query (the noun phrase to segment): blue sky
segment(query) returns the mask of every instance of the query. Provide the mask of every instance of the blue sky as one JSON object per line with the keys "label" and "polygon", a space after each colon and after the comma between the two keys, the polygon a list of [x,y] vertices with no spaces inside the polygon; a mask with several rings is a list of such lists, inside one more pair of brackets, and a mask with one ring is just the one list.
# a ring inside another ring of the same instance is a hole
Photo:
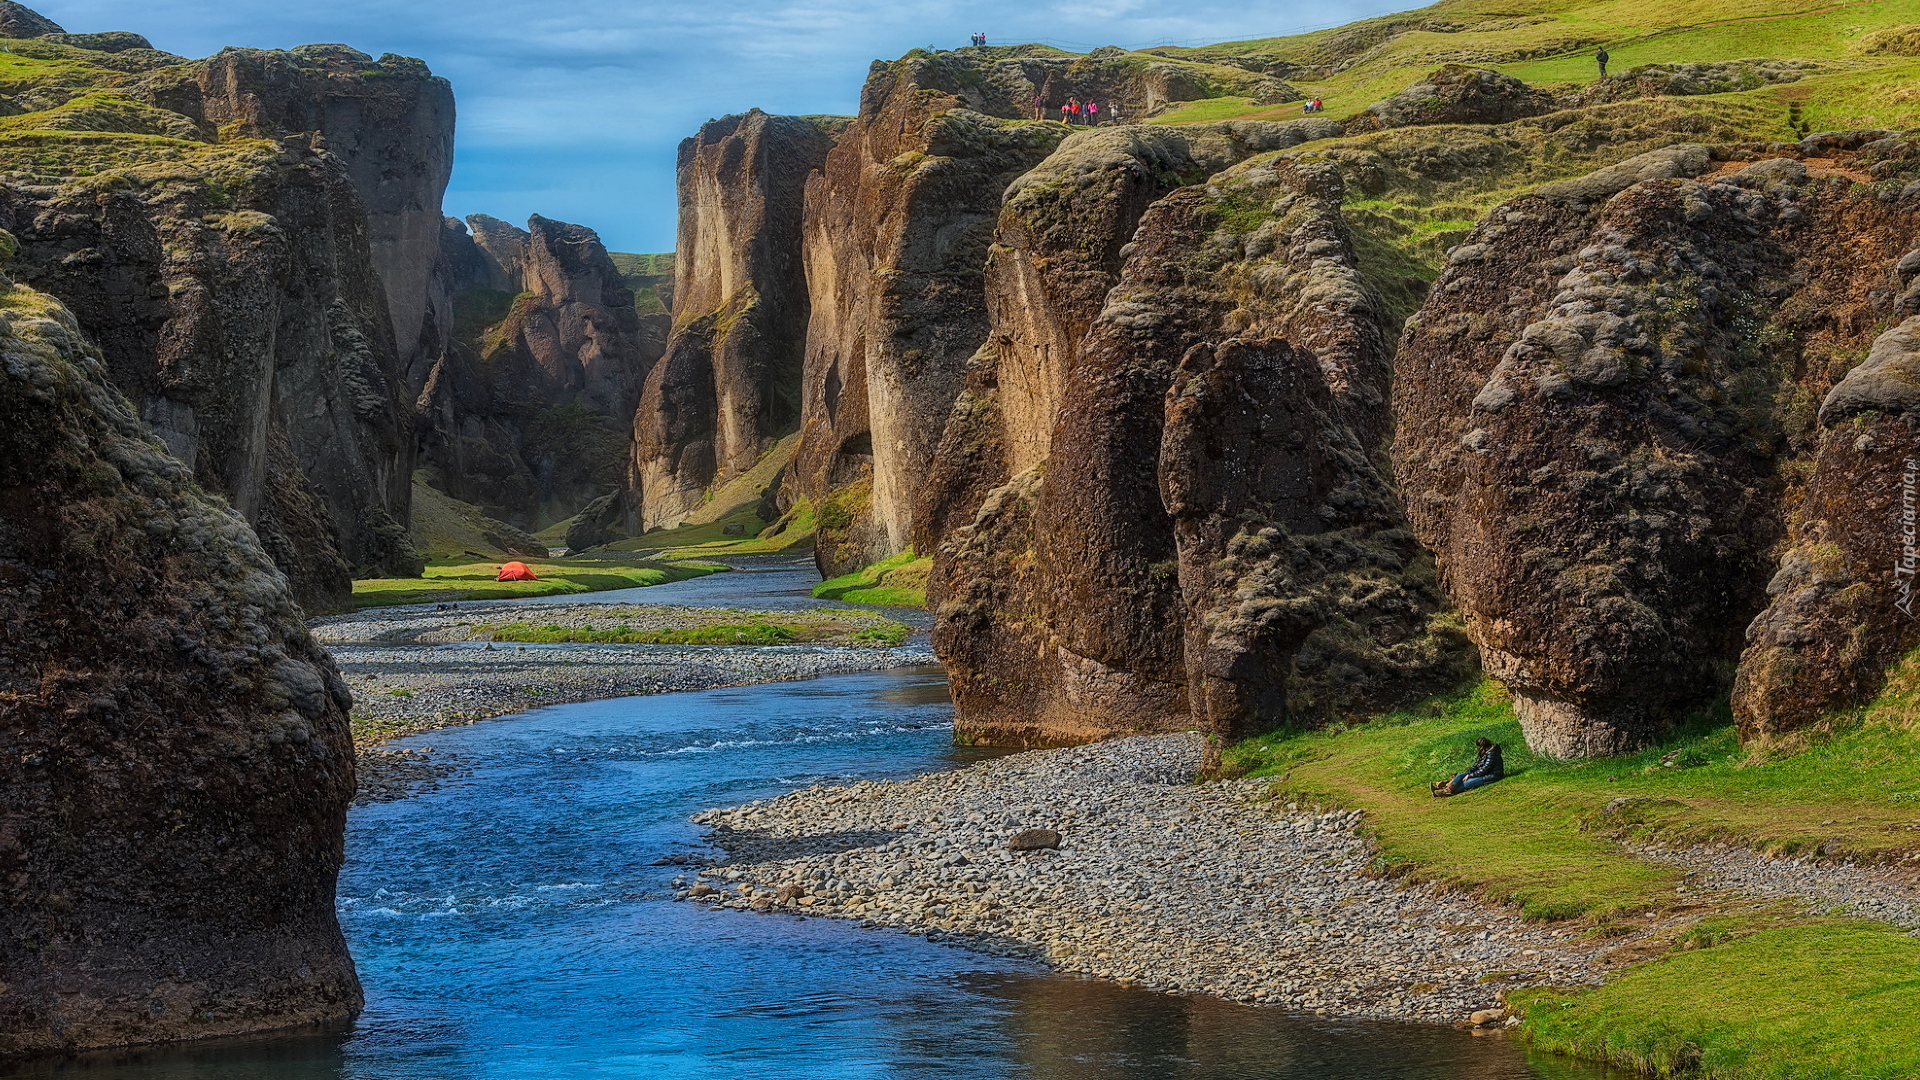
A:
{"label": "blue sky", "polygon": [[420,57],[453,82],[459,107],[456,168],[445,206],[450,214],[482,212],[520,223],[534,212],[595,227],[613,250],[666,251],[674,244],[674,163],[677,144],[707,119],[757,106],[774,113],[852,113],[870,61],[924,45],[958,46],[976,29],[995,42],[1041,40],[1071,48],[1103,45],[1193,44],[1274,35],[1394,10],[1381,0],[1251,3],[1216,0],[1004,0],[967,4],[911,0],[553,0],[335,0],[322,4],[276,0],[25,0],[71,31],[130,30],[146,34],[159,48],[197,58],[229,45],[280,48],[315,42],[343,42],[375,55],[391,52]]}

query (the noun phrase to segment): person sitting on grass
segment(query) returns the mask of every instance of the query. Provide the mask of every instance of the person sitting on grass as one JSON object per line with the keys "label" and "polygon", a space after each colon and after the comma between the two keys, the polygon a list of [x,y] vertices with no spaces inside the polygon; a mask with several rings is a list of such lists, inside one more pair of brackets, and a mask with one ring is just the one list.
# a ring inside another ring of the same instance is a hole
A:
{"label": "person sitting on grass", "polygon": [[1436,797],[1447,797],[1490,784],[1503,778],[1504,766],[1500,745],[1483,736],[1476,739],[1478,755],[1473,765],[1466,771],[1456,775],[1449,780],[1433,782],[1430,787]]}

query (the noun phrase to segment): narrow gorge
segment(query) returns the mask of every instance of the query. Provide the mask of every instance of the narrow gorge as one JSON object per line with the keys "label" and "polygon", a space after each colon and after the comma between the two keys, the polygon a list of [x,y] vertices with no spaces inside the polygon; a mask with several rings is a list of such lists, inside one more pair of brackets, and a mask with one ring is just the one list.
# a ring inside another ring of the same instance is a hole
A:
{"label": "narrow gorge", "polygon": [[[454,215],[456,88],[421,60],[330,43],[177,57],[131,31],[82,33],[4,0],[0,2],[0,1061],[288,1030],[347,1032],[368,1003],[342,923],[350,814],[460,776],[519,815],[550,794],[574,831],[645,803],[657,881],[580,853],[513,887],[627,891],[609,900],[840,918],[848,934],[900,928],[1043,969],[1331,1019],[1457,1021],[1534,1048],[1664,1075],[1740,1080],[1912,1076],[1911,1017],[1920,711],[1920,96],[1920,22],[1893,0],[1815,10],[1443,3],[1325,30],[1208,46],[919,48],[869,66],[852,115],[725,114],[678,145],[674,252],[620,252],[617,224]],[[497,716],[664,694],[662,729],[614,746],[599,713],[550,711],[526,754],[459,734],[479,765],[439,764],[404,739]],[[659,754],[771,754],[751,778],[695,761],[640,796],[517,767],[608,769],[637,784]],[[753,691],[799,719],[748,717],[726,688],[820,676],[849,714],[813,715],[806,687]],[[1500,786],[1447,803],[1464,768],[1491,752]],[[1342,947],[1381,962],[1315,964]]]}

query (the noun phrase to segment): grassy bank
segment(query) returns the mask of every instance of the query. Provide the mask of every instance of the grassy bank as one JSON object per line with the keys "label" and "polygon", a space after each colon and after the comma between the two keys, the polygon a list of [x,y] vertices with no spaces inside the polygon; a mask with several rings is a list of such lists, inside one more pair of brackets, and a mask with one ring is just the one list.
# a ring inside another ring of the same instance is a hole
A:
{"label": "grassy bank", "polygon": [[[1603,988],[1575,994],[1535,993],[1516,1000],[1528,1016],[1523,1031],[1543,1047],[1660,1072],[1741,1080],[1920,1075],[1920,940],[1884,925],[1839,918],[1791,904],[1735,902],[1691,887],[1680,869],[1638,858],[1618,841],[1656,838],[1671,843],[1730,841],[1781,856],[1812,853],[1884,862],[1910,862],[1920,850],[1920,745],[1912,733],[1920,715],[1920,653],[1905,661],[1877,702],[1797,744],[1742,749],[1724,711],[1702,715],[1666,743],[1634,756],[1590,762],[1555,762],[1528,754],[1507,694],[1492,682],[1360,725],[1321,733],[1269,736],[1228,749],[1228,765],[1273,778],[1282,797],[1364,809],[1381,848],[1380,868],[1518,904],[1530,918],[1578,920],[1602,938],[1647,931],[1629,959],[1637,962]],[[1426,784],[1465,767],[1481,734],[1507,748],[1508,779],[1454,799],[1433,800]]]}
{"label": "grassy bank", "polygon": [[473,625],[466,631],[466,640],[489,640],[499,642],[712,645],[777,645],[795,643],[838,644],[861,646],[896,646],[905,640],[911,628],[873,613],[856,611],[766,613],[726,609],[693,609],[649,607],[582,612],[565,624],[536,621]]}
{"label": "grassy bank", "polygon": [[813,588],[813,595],[818,598],[877,605],[924,608],[926,604],[926,586],[932,559],[918,556],[908,550],[852,573],[823,581]]}
{"label": "grassy bank", "polygon": [[500,563],[444,559],[431,561],[422,578],[363,579],[355,582],[354,599],[357,608],[426,603],[552,596],[649,586],[699,577],[725,568],[689,562],[610,557],[555,560],[526,560],[540,581],[496,581]]}

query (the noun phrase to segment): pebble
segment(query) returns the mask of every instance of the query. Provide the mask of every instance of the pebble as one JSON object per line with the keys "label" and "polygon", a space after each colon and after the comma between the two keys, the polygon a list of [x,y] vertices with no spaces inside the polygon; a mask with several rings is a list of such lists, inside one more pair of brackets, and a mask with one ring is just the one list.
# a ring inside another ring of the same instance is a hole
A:
{"label": "pebble", "polygon": [[1720,890],[1742,895],[1796,900],[1838,909],[1846,913],[1920,932],[1920,874],[1907,867],[1861,865],[1830,860],[1774,858],[1737,845],[1714,844],[1680,847],[1629,845],[1629,850],[1651,861],[1688,868],[1687,891]]}
{"label": "pebble", "polygon": [[937,660],[925,643],[912,641],[898,648],[850,648],[825,645],[740,646],[599,645],[483,649],[469,646],[422,647],[333,644],[329,648],[355,697],[353,716],[357,727],[376,730],[384,740],[550,705],[635,695],[716,688],[819,677],[823,675],[935,664]]}
{"label": "pebble", "polygon": [[[1065,972],[1330,1016],[1453,1022],[1502,1006],[1502,991],[1523,986],[1595,984],[1606,970],[1605,953],[1622,943],[1587,941],[1568,928],[1522,921],[1516,912],[1424,885],[1405,886],[1370,872],[1374,849],[1355,832],[1361,815],[1272,802],[1269,781],[1251,779],[1193,785],[1205,745],[1199,735],[1186,732],[1020,754],[905,780],[808,787],[770,800],[696,814],[728,857],[676,895],[719,907],[843,918],[961,943],[991,954],[1032,958]],[[1014,851],[1009,842],[1037,828],[1056,832],[1058,846]]]}

